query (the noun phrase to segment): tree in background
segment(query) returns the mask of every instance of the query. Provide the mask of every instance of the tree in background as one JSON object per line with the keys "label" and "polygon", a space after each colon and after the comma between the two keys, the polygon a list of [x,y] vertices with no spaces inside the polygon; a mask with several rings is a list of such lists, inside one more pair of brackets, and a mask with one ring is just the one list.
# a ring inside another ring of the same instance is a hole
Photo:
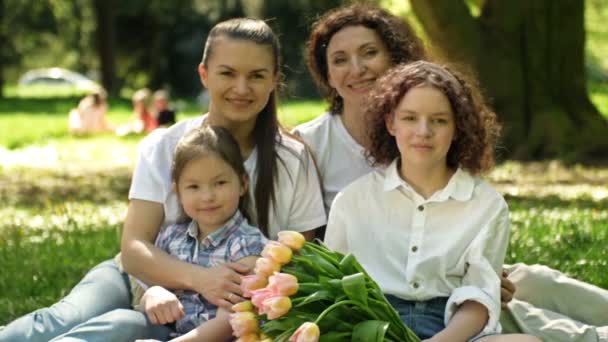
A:
{"label": "tree in background", "polygon": [[605,137],[608,130],[608,124],[589,99],[586,87],[584,56],[585,33],[584,24],[584,1],[574,0],[478,0],[480,15],[475,17],[465,0],[410,0],[413,10],[433,44],[437,46],[447,60],[470,65],[477,73],[491,100],[493,106],[505,124],[504,141],[507,156],[520,159],[539,159],[557,157],[579,160],[583,159],[604,158],[608,147],[608,141]]}
{"label": "tree in background", "polygon": [[93,4],[97,21],[96,30],[96,44],[99,57],[102,83],[107,92],[114,95],[118,90],[116,85],[115,64],[115,59],[114,55],[115,47],[114,18],[114,2],[110,0],[95,0]]}

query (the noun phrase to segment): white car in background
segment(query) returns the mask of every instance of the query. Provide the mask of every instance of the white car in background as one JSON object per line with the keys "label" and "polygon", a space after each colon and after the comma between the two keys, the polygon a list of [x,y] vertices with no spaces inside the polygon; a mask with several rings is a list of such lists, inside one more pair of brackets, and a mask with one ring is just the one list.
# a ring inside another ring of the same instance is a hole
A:
{"label": "white car in background", "polygon": [[53,67],[55,68],[45,68],[29,70],[21,76],[18,82],[19,88],[32,86],[55,87],[65,89],[70,89],[78,91],[93,91],[101,87],[98,83],[83,75],[77,72],[61,68]]}

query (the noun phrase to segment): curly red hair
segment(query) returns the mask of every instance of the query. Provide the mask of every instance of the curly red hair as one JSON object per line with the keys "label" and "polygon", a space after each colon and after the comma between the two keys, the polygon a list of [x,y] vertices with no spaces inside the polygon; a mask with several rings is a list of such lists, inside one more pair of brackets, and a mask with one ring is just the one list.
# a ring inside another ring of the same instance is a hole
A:
{"label": "curly red hair", "polygon": [[367,157],[373,165],[387,165],[400,155],[395,138],[387,131],[386,122],[388,115],[393,115],[394,111],[407,92],[414,87],[423,86],[431,86],[437,88],[448,98],[454,115],[455,125],[455,139],[452,143],[447,155],[447,166],[454,169],[461,168],[472,174],[478,174],[491,170],[495,164],[494,151],[501,127],[497,120],[496,114],[487,106],[471,76],[466,77],[462,74],[447,67],[424,61],[419,61],[413,63],[399,65],[391,69],[378,81],[369,95],[365,115],[368,125],[368,146],[366,152]]}

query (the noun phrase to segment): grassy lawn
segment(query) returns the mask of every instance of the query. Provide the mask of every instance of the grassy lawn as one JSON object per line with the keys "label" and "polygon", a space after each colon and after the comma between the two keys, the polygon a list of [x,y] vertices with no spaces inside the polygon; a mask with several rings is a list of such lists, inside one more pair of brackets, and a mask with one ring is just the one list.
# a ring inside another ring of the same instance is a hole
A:
{"label": "grassy lawn", "polygon": [[[113,256],[117,252],[121,226],[126,211],[127,195],[137,142],[142,136],[119,138],[110,134],[85,137],[70,137],[66,129],[67,112],[79,101],[77,97],[60,99],[11,97],[0,102],[0,203],[0,266],[0,325],[39,307],[49,305],[66,294],[85,272],[97,263]],[[586,281],[608,289],[608,280],[605,276],[608,262],[608,167],[564,166],[556,162],[523,163],[505,162],[488,177],[506,197],[511,209],[512,234],[507,260],[548,265]],[[280,110],[281,121],[290,128],[325,111],[322,101],[287,103]],[[117,125],[130,117],[129,101],[111,98],[109,120]],[[596,104],[602,103],[603,113],[607,115],[608,96],[604,87],[593,90]],[[193,103],[182,104],[179,119],[202,113]]]}

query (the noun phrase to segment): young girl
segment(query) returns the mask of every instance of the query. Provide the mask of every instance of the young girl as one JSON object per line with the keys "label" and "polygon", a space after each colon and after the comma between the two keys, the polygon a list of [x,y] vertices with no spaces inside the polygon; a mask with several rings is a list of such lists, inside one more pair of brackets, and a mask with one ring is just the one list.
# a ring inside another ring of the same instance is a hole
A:
{"label": "young girl", "polygon": [[371,93],[365,112],[369,122],[369,146],[367,154],[374,164],[387,166],[355,181],[338,194],[331,208],[326,237],[327,246],[345,253],[353,253],[383,290],[406,324],[422,338],[434,341],[510,341],[538,341],[531,336],[490,336],[500,333],[500,281],[498,276],[508,244],[509,228],[508,208],[503,198],[487,183],[474,175],[490,170],[494,163],[493,150],[499,128],[495,116],[478,97],[476,91],[460,77],[443,67],[421,61],[395,68],[380,79]]}
{"label": "young girl", "polygon": [[[162,250],[182,261],[208,268],[225,263],[238,262],[252,266],[267,241],[258,228],[249,225],[247,218],[247,195],[248,177],[244,167],[238,144],[226,129],[214,125],[190,131],[177,143],[172,172],[173,186],[186,217],[182,222],[170,225],[160,231],[155,243]],[[162,293],[163,288],[151,287],[143,298],[140,306],[152,320],[159,323],[173,311],[178,311],[182,317],[174,323],[178,337],[173,341],[224,341],[230,338],[231,332],[227,312],[216,307],[203,299],[194,291],[174,291],[165,302],[163,307],[149,303],[151,292]]]}

